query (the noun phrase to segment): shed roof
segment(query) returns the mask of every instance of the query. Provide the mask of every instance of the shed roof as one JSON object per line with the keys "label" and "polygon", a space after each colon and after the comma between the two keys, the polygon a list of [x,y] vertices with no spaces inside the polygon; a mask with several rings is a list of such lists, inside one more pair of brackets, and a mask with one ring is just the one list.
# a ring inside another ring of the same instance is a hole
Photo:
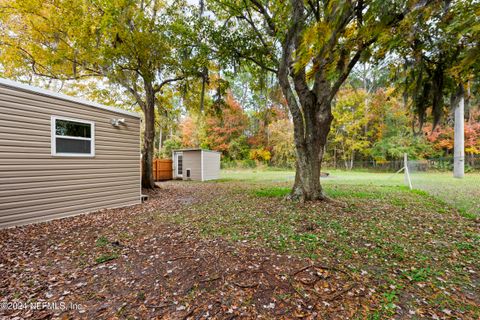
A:
{"label": "shed roof", "polygon": [[220,152],[212,150],[205,149],[199,148],[185,148],[183,149],[176,149],[172,151],[174,152],[178,152],[195,151],[204,151],[209,152],[220,153]]}
{"label": "shed roof", "polygon": [[18,82],[8,79],[0,78],[0,85],[2,85],[41,95],[47,96],[77,103],[101,109],[113,112],[132,116],[140,118],[140,114],[133,112],[113,107],[110,107],[93,102],[63,94],[47,90],[37,87]]}

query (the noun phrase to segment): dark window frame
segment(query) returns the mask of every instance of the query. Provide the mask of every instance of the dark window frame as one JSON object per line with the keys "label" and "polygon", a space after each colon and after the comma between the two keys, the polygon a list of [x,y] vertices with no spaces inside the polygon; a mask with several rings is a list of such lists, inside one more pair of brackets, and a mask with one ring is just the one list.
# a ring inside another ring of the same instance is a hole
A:
{"label": "dark window frame", "polygon": [[182,176],[183,176],[183,154],[179,153],[178,155],[177,153],[177,175]]}

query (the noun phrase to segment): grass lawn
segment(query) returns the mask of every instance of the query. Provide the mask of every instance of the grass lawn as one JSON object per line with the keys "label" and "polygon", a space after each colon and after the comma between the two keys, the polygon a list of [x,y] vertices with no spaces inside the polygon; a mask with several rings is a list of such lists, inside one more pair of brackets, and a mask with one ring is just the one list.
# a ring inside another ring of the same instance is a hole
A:
{"label": "grass lawn", "polygon": [[[480,173],[467,173],[464,179],[453,179],[451,173],[445,173],[441,172],[433,173],[423,173],[413,172],[411,176],[413,188],[425,191],[443,201],[457,208],[462,215],[474,218],[480,215]],[[326,170],[331,175],[327,178],[322,179],[322,183],[326,186],[334,185],[397,186],[405,186],[403,174],[381,173],[376,173],[356,171]],[[294,180],[295,173],[292,171],[276,170],[266,171],[244,170],[233,171],[231,170],[222,170],[222,179],[225,181],[276,182],[290,182]]]}
{"label": "grass lawn", "polygon": [[221,181],[204,183],[175,181],[162,183],[160,189],[152,193],[149,203],[128,208],[110,210],[48,223],[0,231],[0,301],[61,301],[80,304],[82,309],[0,312],[0,316],[48,318],[54,317],[93,318],[226,319],[240,318],[289,319],[295,318],[346,319],[480,319],[480,220],[472,216],[462,216],[458,210],[423,191],[412,191],[396,185],[401,178],[386,179],[366,173],[348,174],[333,172],[324,182],[327,192],[334,201],[318,203],[295,203],[284,201],[293,177],[293,172],[270,171],[264,172],[224,172]]}

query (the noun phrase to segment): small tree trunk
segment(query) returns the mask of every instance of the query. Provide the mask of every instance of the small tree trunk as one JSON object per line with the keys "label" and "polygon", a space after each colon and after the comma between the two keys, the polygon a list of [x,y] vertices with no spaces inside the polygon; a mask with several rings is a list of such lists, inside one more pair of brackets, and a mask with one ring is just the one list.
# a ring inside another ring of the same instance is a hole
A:
{"label": "small tree trunk", "polygon": [[341,143],[342,149],[342,153],[343,163],[345,170],[348,170],[347,160],[347,156],[346,155],[344,143],[343,142]]}
{"label": "small tree trunk", "polygon": [[159,134],[158,149],[159,154],[160,152],[162,147],[163,129],[161,125],[159,127]]}
{"label": "small tree trunk", "polygon": [[202,79],[202,83],[200,101],[200,111],[202,114],[204,110],[205,96],[206,86],[208,75],[208,69],[205,67],[204,67],[201,74]]}
{"label": "small tree trunk", "polygon": [[334,154],[333,158],[334,164],[334,169],[337,169],[337,158],[336,160],[337,156],[337,150],[335,146],[334,150]]}
{"label": "small tree trunk", "polygon": [[463,85],[459,85],[455,100],[456,104],[454,114],[454,167],[453,174],[455,178],[463,178],[464,176],[465,159],[464,148],[464,92]]}

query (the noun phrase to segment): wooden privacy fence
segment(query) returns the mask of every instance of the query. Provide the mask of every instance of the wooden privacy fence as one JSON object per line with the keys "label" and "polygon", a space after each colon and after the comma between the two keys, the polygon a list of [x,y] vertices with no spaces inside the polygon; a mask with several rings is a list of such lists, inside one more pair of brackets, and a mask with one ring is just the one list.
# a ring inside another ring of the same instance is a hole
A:
{"label": "wooden privacy fence", "polygon": [[153,164],[153,173],[155,181],[170,180],[172,179],[173,170],[172,165],[172,160],[166,159],[154,159]]}

